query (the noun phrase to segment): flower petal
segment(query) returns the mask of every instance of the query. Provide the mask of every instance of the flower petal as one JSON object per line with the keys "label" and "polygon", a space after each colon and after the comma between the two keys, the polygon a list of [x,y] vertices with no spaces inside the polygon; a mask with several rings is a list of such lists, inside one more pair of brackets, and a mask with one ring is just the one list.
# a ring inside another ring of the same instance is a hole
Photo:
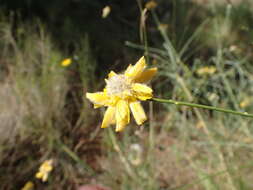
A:
{"label": "flower petal", "polygon": [[118,102],[116,106],[116,132],[122,131],[127,124],[129,123],[130,119],[130,114],[128,102],[123,100],[122,100],[118,101]]}
{"label": "flower petal", "polygon": [[24,188],[23,186],[21,190],[33,190],[34,188],[34,183],[32,181],[28,181],[24,186]]}
{"label": "flower petal", "polygon": [[108,107],[104,115],[103,122],[102,120],[101,128],[105,128],[109,126],[110,124],[114,124],[115,122],[115,107]]}
{"label": "flower petal", "polygon": [[48,177],[48,173],[45,173],[42,178],[42,181],[45,182],[47,181]]}
{"label": "flower petal", "polygon": [[107,105],[109,100],[109,98],[106,93],[107,92],[99,92],[95,93],[86,93],[86,97],[93,103],[95,108]]}
{"label": "flower petal", "polygon": [[114,76],[117,75],[114,71],[110,71],[110,74],[109,72],[108,77],[109,79]]}
{"label": "flower petal", "polygon": [[69,66],[72,62],[72,59],[68,58],[66,59],[64,59],[61,63],[62,66],[65,67]]}
{"label": "flower petal", "polygon": [[142,83],[147,82],[152,79],[157,72],[157,68],[155,67],[153,68],[151,68],[144,71],[136,78],[135,77],[135,82]]}
{"label": "flower petal", "polygon": [[140,125],[145,121],[147,120],[147,118],[143,108],[141,104],[139,103],[141,102],[135,101],[137,102],[132,102],[129,104],[130,106],[131,111],[134,117],[137,124]]}
{"label": "flower petal", "polygon": [[144,56],[140,58],[137,63],[133,66],[129,66],[125,72],[125,75],[133,79],[137,78],[143,71],[146,66],[145,60]]}
{"label": "flower petal", "polygon": [[133,66],[130,64],[125,71],[125,74],[129,73]]}
{"label": "flower petal", "polygon": [[152,94],[153,90],[151,88],[146,85],[138,83],[134,83],[132,86],[132,89],[135,95],[138,99],[143,100],[151,99],[153,95]]}
{"label": "flower petal", "polygon": [[43,177],[43,173],[39,172],[38,171],[35,175],[36,178],[41,179]]}

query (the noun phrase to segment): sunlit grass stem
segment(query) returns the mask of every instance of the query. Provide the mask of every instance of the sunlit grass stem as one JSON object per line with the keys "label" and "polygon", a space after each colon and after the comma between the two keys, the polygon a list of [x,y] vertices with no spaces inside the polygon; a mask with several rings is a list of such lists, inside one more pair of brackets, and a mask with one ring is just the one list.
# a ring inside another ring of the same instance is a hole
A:
{"label": "sunlit grass stem", "polygon": [[94,172],[92,168],[86,163],[81,159],[80,159],[78,155],[74,152],[66,145],[60,141],[58,141],[58,142],[60,149],[64,152],[77,163],[90,174],[93,175],[94,175]]}
{"label": "sunlit grass stem", "polygon": [[193,103],[185,102],[181,101],[177,101],[169,99],[153,98],[152,99],[152,100],[157,102],[166,103],[172,104],[180,106],[186,106],[195,108],[199,108],[211,110],[220,112],[232,114],[236,115],[240,115],[241,116],[253,118],[253,114],[250,114],[246,112],[240,112],[228,109],[221,108],[212,106],[205,105]]}

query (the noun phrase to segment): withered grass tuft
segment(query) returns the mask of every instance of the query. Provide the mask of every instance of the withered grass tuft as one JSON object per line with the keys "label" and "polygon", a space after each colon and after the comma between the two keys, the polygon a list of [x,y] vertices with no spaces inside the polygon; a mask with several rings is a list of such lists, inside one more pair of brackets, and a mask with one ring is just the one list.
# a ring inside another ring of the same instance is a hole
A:
{"label": "withered grass tuft", "polygon": [[[92,183],[104,185],[114,190],[136,189],[140,190],[171,189],[243,190],[252,189],[252,155],[253,140],[252,120],[220,113],[171,105],[164,105],[148,102],[144,105],[149,121],[137,129],[133,122],[121,133],[116,135],[111,128],[105,130],[100,128],[100,119],[105,111],[91,109],[92,105],[85,99],[84,94],[89,91],[100,91],[104,85],[103,76],[99,76],[101,65],[95,61],[99,55],[94,55],[90,47],[88,35],[84,35],[75,45],[74,53],[60,49],[43,26],[36,22],[32,24],[16,23],[14,28],[12,21],[7,19],[0,19],[0,175],[0,189],[21,189],[29,181],[33,181],[35,189],[76,189],[81,184]],[[238,111],[253,112],[253,94],[252,33],[252,13],[248,4],[232,4],[200,6],[182,0],[172,1],[157,1],[157,7],[140,13],[143,17],[141,29],[142,43],[127,42],[134,54],[123,52],[134,62],[137,50],[140,55],[144,52],[150,66],[159,67],[158,76],[149,84],[154,90],[154,96],[234,109]],[[45,184],[34,177],[42,162],[49,159],[54,159],[54,167]],[[62,67],[61,62],[67,57],[73,61],[68,67]],[[213,72],[199,74],[200,68],[213,68]],[[114,61],[108,70],[116,67],[118,62]],[[145,7],[139,2],[140,12]],[[172,12],[167,12],[166,7],[171,8]],[[107,20],[113,17],[114,11]]]}

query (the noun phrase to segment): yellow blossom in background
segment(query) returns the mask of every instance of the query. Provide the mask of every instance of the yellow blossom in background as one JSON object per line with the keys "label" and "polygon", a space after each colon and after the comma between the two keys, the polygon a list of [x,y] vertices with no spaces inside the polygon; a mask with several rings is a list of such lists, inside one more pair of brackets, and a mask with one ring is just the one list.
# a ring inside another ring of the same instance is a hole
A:
{"label": "yellow blossom in background", "polygon": [[207,75],[205,74],[211,75],[215,73],[216,72],[216,68],[213,66],[208,66],[210,67],[207,66],[205,67],[200,68],[197,70],[197,74],[200,75]]}
{"label": "yellow blossom in background", "polygon": [[42,180],[43,182],[47,181],[49,173],[53,170],[53,160],[52,159],[44,161],[40,167],[38,172],[36,173],[35,177]]}
{"label": "yellow blossom in background", "polygon": [[34,189],[34,185],[33,182],[29,181],[24,185],[24,188],[23,186],[21,190],[33,190]]}
{"label": "yellow blossom in background", "polygon": [[169,25],[168,24],[160,23],[158,27],[158,30],[162,31],[166,31],[167,30]]}
{"label": "yellow blossom in background", "polygon": [[197,130],[198,129],[200,129],[204,128],[205,123],[202,121],[198,121],[196,125]]}
{"label": "yellow blossom in background", "polygon": [[240,107],[243,108],[244,108],[250,105],[251,104],[251,100],[248,98],[246,98],[240,102]]}
{"label": "yellow blossom in background", "polygon": [[86,93],[86,97],[93,103],[95,108],[99,107],[104,106],[108,107],[104,115],[102,123],[101,128],[105,128],[112,124],[116,124],[116,131],[122,131],[126,125],[130,122],[130,111],[131,111],[136,122],[139,125],[143,124],[147,119],[146,115],[140,101],[144,101],[152,98],[152,89],[146,85],[141,83],[149,81],[157,73],[157,68],[144,69],[146,68],[145,58],[141,57],[138,62],[134,65],[129,65],[125,72],[121,74],[116,74],[115,72],[111,71],[108,76],[108,79],[106,79],[106,85],[105,89],[101,92],[91,93]]}
{"label": "yellow blossom in background", "polygon": [[105,6],[102,11],[102,18],[105,18],[110,14],[111,10],[110,6]]}
{"label": "yellow blossom in background", "polygon": [[72,62],[72,59],[71,58],[67,58],[65,59],[61,62],[61,64],[64,68],[65,67],[69,66]]}
{"label": "yellow blossom in background", "polygon": [[149,10],[153,9],[157,7],[157,3],[153,0],[150,0],[152,1],[148,1],[145,5],[145,8]]}

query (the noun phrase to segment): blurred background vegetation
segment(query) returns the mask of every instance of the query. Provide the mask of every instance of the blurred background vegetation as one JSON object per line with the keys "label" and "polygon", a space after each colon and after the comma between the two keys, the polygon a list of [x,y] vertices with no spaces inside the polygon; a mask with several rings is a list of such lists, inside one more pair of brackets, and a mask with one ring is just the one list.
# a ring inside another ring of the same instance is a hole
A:
{"label": "blurred background vegetation", "polygon": [[[34,189],[80,189],[82,185],[89,184],[101,185],[113,190],[169,190],[173,189],[214,190],[222,189],[233,190],[238,189],[247,190],[253,188],[252,180],[253,140],[252,119],[203,110],[149,102],[144,104],[150,120],[138,128],[134,122],[122,133],[116,133],[109,129],[100,129],[103,110],[94,110],[84,96],[86,92],[93,92],[103,89],[104,79],[110,70],[120,71],[126,68],[129,63],[134,63],[144,54],[150,66],[159,67],[159,73],[150,85],[153,87],[155,96],[233,109],[239,111],[253,112],[253,66],[252,62],[253,22],[253,2],[244,0],[156,0],[157,7],[146,9],[145,5],[150,1],[138,0],[134,1],[106,0],[56,0],[52,1],[38,0],[2,0],[0,6],[0,157],[0,189],[6,190],[21,189],[29,181],[34,182]],[[47,182],[41,182],[34,176],[42,162],[48,159],[54,159],[53,169]],[[60,63],[66,58],[72,58],[72,64],[64,68]],[[108,5],[112,10],[106,18],[102,18],[102,11]]]}

